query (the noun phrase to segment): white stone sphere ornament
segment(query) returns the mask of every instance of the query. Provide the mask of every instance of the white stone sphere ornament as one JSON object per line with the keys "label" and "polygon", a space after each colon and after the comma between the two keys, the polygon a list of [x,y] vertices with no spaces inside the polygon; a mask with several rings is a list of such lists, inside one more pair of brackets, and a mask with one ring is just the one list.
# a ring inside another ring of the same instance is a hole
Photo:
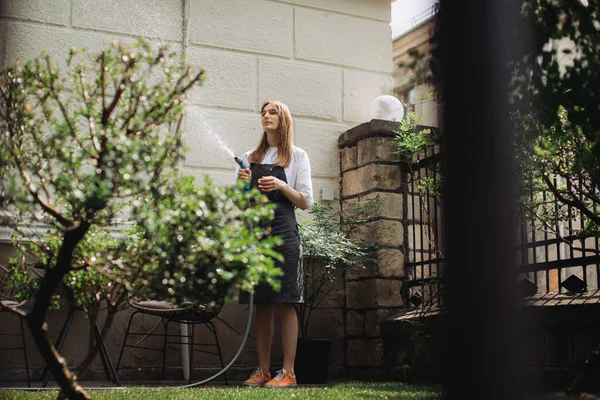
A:
{"label": "white stone sphere ornament", "polygon": [[370,115],[370,119],[377,119],[393,121],[401,121],[404,116],[404,108],[400,100],[393,96],[389,95],[383,95],[374,99],[371,105]]}

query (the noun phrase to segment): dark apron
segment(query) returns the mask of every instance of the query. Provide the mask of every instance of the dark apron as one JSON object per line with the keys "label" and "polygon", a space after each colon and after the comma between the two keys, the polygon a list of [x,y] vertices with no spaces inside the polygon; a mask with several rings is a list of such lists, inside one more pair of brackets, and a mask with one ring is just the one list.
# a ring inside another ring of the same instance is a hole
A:
{"label": "dark apron", "polygon": [[[284,258],[283,262],[276,261],[276,266],[282,270],[283,274],[281,278],[281,292],[274,291],[270,285],[265,282],[259,283],[255,288],[254,303],[259,304],[282,303],[303,303],[303,290],[304,278],[301,251],[301,244],[297,226],[294,205],[279,191],[263,193],[276,205],[274,219],[267,225],[271,227],[270,234],[280,236],[284,243],[276,249]],[[266,176],[273,176],[287,183],[284,168],[270,164],[258,164],[252,163],[250,167],[251,173],[251,187],[257,187],[259,178]],[[241,293],[240,302],[247,303],[247,293]]]}

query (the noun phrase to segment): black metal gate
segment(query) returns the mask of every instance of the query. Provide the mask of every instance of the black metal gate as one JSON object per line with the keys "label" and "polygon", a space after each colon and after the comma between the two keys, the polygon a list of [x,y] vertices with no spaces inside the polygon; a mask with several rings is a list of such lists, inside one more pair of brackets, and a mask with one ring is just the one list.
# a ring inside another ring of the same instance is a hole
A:
{"label": "black metal gate", "polygon": [[[522,297],[532,300],[559,295],[572,295],[585,292],[589,295],[599,294],[600,258],[598,235],[584,229],[589,220],[573,207],[562,204],[547,191],[538,188],[529,190],[527,206],[521,201],[516,221],[517,231],[515,236],[516,244],[515,248],[517,289]],[[442,193],[444,162],[444,143],[439,139],[436,144],[428,148],[406,165],[405,204],[404,210],[405,232],[405,278],[403,291],[404,303],[406,309],[437,307],[443,299],[442,275],[444,264],[444,211]],[[465,249],[463,257],[469,257],[469,249]],[[593,207],[600,210],[600,204],[594,203]],[[548,218],[550,210],[556,218]]]}

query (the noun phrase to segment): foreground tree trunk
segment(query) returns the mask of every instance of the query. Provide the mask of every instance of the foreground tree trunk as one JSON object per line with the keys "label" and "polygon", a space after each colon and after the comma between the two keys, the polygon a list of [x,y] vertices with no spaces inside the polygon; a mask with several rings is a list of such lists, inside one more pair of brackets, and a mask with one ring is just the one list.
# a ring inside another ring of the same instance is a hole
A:
{"label": "foreground tree trunk", "polygon": [[90,226],[80,226],[73,230],[69,230],[65,233],[63,243],[55,266],[47,269],[42,279],[39,290],[36,296],[33,308],[27,319],[29,328],[37,347],[65,397],[73,400],[90,399],[89,395],[77,384],[76,379],[69,369],[66,362],[46,336],[47,330],[46,316],[54,291],[71,269],[71,263],[73,252],[77,244],[88,230]]}

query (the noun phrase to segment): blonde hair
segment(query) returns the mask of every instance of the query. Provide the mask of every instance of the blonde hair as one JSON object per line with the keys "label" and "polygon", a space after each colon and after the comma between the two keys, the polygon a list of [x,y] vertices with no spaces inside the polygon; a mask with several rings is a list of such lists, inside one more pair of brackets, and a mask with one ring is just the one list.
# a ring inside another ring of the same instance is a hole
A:
{"label": "blonde hair", "polygon": [[[292,119],[291,114],[287,106],[279,101],[273,100],[264,102],[261,108],[261,115],[267,105],[272,105],[275,109],[279,117],[279,125],[277,131],[277,138],[278,156],[275,163],[276,166],[286,167],[290,164],[293,151],[292,146]],[[266,132],[264,132],[258,145],[250,155],[249,158],[249,163],[260,163],[269,150],[269,145]]]}

